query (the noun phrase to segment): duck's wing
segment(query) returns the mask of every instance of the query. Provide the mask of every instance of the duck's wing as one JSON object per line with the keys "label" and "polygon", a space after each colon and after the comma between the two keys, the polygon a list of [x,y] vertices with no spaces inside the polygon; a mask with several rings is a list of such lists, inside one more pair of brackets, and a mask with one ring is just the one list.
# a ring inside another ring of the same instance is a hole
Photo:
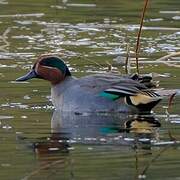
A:
{"label": "duck's wing", "polygon": [[136,84],[123,84],[122,82],[122,84],[110,87],[110,88],[104,90],[105,93],[115,94],[121,96],[119,97],[130,96],[136,96],[138,94],[147,95],[145,96],[153,97],[157,97],[161,96],[159,95],[153,90],[146,88],[144,88],[144,87],[140,85],[136,86]]}
{"label": "duck's wing", "polygon": [[149,111],[163,98],[153,90],[149,89],[142,84],[137,81],[129,80],[122,80],[120,83],[104,90],[104,91],[100,93],[100,96],[102,96],[110,99],[115,101],[123,97],[125,101],[126,104],[130,105],[135,106],[142,111]]}
{"label": "duck's wing", "polygon": [[109,73],[105,74],[97,74],[84,77],[79,79],[79,85],[87,90],[96,92],[100,92],[105,90],[106,89],[110,88],[114,86],[119,86],[121,85],[125,87],[131,86],[129,87],[137,87],[139,89],[145,89],[146,87],[145,85],[140,83],[136,80],[131,79],[131,77],[129,76],[123,76],[123,77],[119,75],[116,75]]}
{"label": "duck's wing", "polygon": [[124,98],[125,103],[129,105],[135,106],[139,109],[143,111],[149,111],[162,99],[160,95],[154,91],[148,88],[145,84],[140,82],[136,79],[134,80],[132,77],[128,76],[122,76],[111,74],[97,74],[95,75],[91,75],[80,79],[79,83],[82,89],[83,87],[85,91],[90,91],[95,94],[113,101],[117,101],[120,99]]}

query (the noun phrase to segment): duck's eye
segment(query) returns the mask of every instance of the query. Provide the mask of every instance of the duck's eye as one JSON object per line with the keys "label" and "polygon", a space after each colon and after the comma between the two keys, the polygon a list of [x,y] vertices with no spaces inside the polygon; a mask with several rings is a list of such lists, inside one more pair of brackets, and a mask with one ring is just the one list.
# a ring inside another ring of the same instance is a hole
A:
{"label": "duck's eye", "polygon": [[42,60],[38,63],[41,65],[46,66],[51,66],[51,61],[48,61],[51,59],[47,58]]}

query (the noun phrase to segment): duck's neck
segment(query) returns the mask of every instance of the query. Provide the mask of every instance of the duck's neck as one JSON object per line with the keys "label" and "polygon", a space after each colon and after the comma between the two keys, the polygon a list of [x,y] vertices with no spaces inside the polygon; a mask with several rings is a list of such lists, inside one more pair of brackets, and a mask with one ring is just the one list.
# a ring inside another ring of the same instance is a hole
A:
{"label": "duck's neck", "polygon": [[76,80],[75,78],[71,76],[67,76],[64,80],[59,83],[55,85],[52,85],[51,88],[51,96],[53,105],[56,107],[59,102],[58,103],[56,102],[61,100],[59,99],[61,95],[62,93],[63,95],[63,92],[71,86],[71,82],[72,83]]}

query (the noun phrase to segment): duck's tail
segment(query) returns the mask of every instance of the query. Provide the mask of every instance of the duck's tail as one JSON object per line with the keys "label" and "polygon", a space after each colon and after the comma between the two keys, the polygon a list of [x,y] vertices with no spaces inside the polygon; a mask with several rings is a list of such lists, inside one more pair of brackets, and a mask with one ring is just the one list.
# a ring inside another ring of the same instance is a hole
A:
{"label": "duck's tail", "polygon": [[153,108],[162,100],[162,97],[158,94],[154,92],[151,90],[145,90],[143,91],[142,91],[132,96],[126,96],[125,98],[125,102],[129,105],[135,106],[135,107],[139,109],[140,112],[150,112],[152,109]]}
{"label": "duck's tail", "polygon": [[144,75],[132,74],[130,77],[131,79],[137,81],[142,84],[146,86],[148,88],[156,88],[158,85],[158,81],[153,81],[152,76],[150,75]]}

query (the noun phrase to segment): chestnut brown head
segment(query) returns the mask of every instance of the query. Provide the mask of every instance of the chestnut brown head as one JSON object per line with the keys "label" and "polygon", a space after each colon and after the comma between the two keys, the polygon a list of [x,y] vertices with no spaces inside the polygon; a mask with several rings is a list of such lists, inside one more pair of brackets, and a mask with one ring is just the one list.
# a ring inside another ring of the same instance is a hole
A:
{"label": "chestnut brown head", "polygon": [[67,66],[66,65],[59,57],[50,55],[43,55],[45,56],[41,56],[35,63],[33,67],[30,72],[23,76],[15,80],[18,81],[25,81],[34,78],[38,78],[47,80],[51,82],[51,84],[55,85],[59,83],[64,80],[66,76],[71,76],[71,74]]}

